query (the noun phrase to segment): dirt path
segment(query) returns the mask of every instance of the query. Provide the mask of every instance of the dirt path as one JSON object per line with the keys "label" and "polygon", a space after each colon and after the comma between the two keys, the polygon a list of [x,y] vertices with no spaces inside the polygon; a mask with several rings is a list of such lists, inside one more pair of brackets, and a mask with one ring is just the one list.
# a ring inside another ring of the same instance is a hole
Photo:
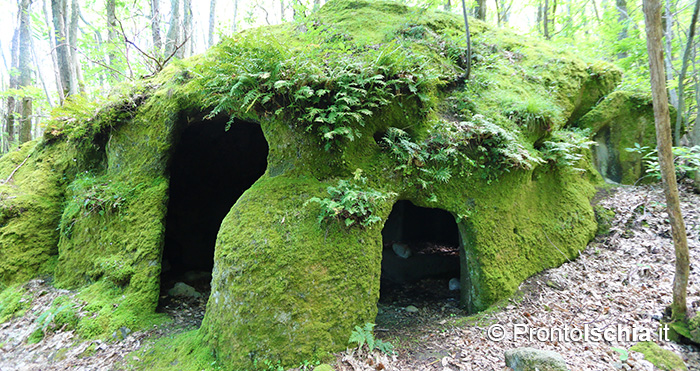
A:
{"label": "dirt path", "polygon": [[[651,370],[638,353],[632,353],[629,361],[622,363],[614,347],[627,349],[635,344],[625,339],[593,342],[576,341],[576,337],[555,341],[531,339],[527,336],[511,337],[514,327],[543,332],[555,328],[582,329],[586,326],[600,329],[635,328],[656,332],[665,307],[670,304],[673,273],[673,250],[669,226],[665,219],[663,192],[659,187],[619,187],[598,203],[616,212],[610,235],[597,238],[575,260],[532,277],[521,285],[521,295],[504,303],[497,309],[469,317],[457,307],[455,296],[447,291],[407,299],[399,296],[380,302],[376,336],[393,343],[399,349],[396,356],[373,355],[370,359],[351,350],[338,354],[336,368],[340,370],[504,370],[503,352],[507,349],[526,346],[557,351],[564,356],[571,370]],[[27,285],[33,297],[31,309],[22,317],[0,324],[0,371],[23,370],[101,370],[120,369],[115,364],[131,359],[131,353],[156,338],[198,326],[204,308],[195,303],[171,302],[168,311],[174,322],[167,326],[129,334],[121,341],[80,341],[72,331],[59,331],[30,346],[25,341],[36,328],[36,319],[45,311],[56,296],[68,294],[36,279]],[[693,310],[700,310],[700,196],[683,185],[681,199],[688,231],[691,256],[691,271],[688,302]],[[659,345],[680,354],[692,371],[700,371],[700,351],[690,346],[661,341]],[[504,327],[506,338],[500,341],[489,340],[488,331]],[[409,305],[416,307],[417,312],[406,311]]]}

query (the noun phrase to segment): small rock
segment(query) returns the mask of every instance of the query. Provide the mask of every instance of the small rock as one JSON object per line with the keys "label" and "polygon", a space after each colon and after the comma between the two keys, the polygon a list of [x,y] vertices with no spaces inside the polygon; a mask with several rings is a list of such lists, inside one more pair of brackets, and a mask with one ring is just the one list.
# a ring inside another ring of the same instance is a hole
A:
{"label": "small rock", "polygon": [[654,365],[650,362],[646,360],[641,360],[637,362],[639,367],[639,370],[648,371],[654,371]]}
{"label": "small rock", "polygon": [[405,310],[410,313],[416,313],[420,310],[418,308],[412,305],[410,305],[406,307]]}
{"label": "small rock", "polygon": [[400,257],[406,259],[412,256],[412,251],[408,245],[401,243],[395,243],[391,246],[395,254]]}
{"label": "small rock", "polygon": [[449,286],[449,290],[452,291],[460,290],[460,282],[459,278],[451,278],[448,285]]}
{"label": "small rock", "polygon": [[515,349],[512,349],[505,352],[505,360],[506,366],[510,367],[515,371],[569,371],[565,361],[561,355],[555,352],[551,351],[540,350],[532,348],[519,348]]}
{"label": "small rock", "polygon": [[182,282],[177,282],[172,289],[169,290],[168,293],[170,296],[185,297],[200,298],[201,294],[194,289],[193,287],[186,284]]}

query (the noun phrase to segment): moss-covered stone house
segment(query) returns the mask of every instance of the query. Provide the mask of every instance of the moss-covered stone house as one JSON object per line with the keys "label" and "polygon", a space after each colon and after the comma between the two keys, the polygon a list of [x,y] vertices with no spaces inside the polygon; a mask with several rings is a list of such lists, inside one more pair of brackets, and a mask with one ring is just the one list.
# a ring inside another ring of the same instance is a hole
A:
{"label": "moss-covered stone house", "polygon": [[[107,101],[90,102],[78,97],[56,111],[42,141],[28,143],[0,160],[0,282],[11,285],[43,274],[60,287],[81,290],[92,315],[81,319],[77,329],[84,336],[102,336],[122,327],[137,328],[154,320],[163,275],[195,271],[211,272],[211,291],[203,323],[191,343],[210,351],[228,369],[254,369],[267,361],[289,366],[345,348],[353,326],[375,321],[385,245],[427,238],[455,247],[462,305],[469,311],[479,311],[512,294],[526,277],[574,258],[594,235],[597,225],[589,202],[602,178],[592,166],[589,143],[612,120],[595,109],[596,104],[626,106],[627,97],[612,93],[621,78],[618,70],[609,64],[583,60],[540,41],[471,21],[472,57],[468,62],[462,19],[455,15],[412,8],[391,1],[333,0],[308,19],[278,26],[245,31],[217,45],[202,56],[175,62],[154,77],[135,83]],[[622,172],[614,181],[634,179]]]}

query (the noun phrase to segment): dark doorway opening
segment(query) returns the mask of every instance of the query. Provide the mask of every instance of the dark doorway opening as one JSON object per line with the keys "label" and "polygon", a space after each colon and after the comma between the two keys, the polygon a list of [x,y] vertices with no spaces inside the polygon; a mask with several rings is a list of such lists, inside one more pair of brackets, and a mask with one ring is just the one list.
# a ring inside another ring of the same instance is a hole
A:
{"label": "dark doorway opening", "polygon": [[222,221],[239,197],[265,173],[267,162],[268,146],[259,124],[235,120],[228,131],[224,130],[229,118],[221,116],[210,120],[192,120],[181,130],[169,165],[170,183],[161,279],[161,307],[166,306],[170,300],[196,299],[205,302],[208,296],[214,259],[216,237]]}
{"label": "dark doorway opening", "polygon": [[380,288],[380,304],[396,306],[413,306],[418,307],[449,302],[458,308],[459,294],[460,262],[460,236],[458,227],[453,215],[445,210],[419,207],[403,199],[395,204],[382,230],[383,244],[382,270]]}

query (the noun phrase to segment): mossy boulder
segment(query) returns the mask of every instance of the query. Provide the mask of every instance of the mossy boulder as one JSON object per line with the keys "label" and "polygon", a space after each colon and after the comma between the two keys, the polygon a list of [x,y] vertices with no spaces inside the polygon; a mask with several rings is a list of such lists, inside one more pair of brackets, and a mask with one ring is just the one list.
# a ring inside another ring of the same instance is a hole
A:
{"label": "mossy boulder", "polygon": [[[574,258],[598,229],[590,201],[601,178],[592,166],[585,136],[569,126],[582,120],[597,125],[586,113],[619,83],[620,71],[604,63],[583,61],[540,40],[526,38],[473,20],[472,78],[465,82],[466,52],[461,18],[449,13],[425,11],[389,1],[332,0],[308,20],[247,31],[227,39],[203,55],[172,64],[161,73],[98,105],[77,98],[55,114],[42,141],[26,146],[0,159],[0,175],[7,177],[17,167],[13,180],[3,186],[17,198],[3,198],[3,223],[0,227],[0,279],[9,284],[42,273],[54,274],[57,286],[80,289],[91,315],[76,325],[84,336],[103,336],[152,323],[161,285],[172,266],[213,259],[211,291],[202,328],[179,343],[178,354],[201,354],[229,369],[253,369],[278,364],[292,367],[304,360],[324,359],[329,352],[344,349],[354,326],[374,321],[377,311],[383,244],[382,228],[398,200],[448,212],[457,224],[461,265],[461,303],[472,313],[512,294],[526,277]],[[210,246],[176,232],[203,222],[216,236]],[[208,171],[210,175],[182,176],[176,170],[181,164]],[[210,145],[216,150],[208,157],[202,157]],[[261,156],[263,169],[251,165]],[[265,142],[257,146],[243,146],[255,140]]]}
{"label": "mossy boulder", "polygon": [[659,369],[669,371],[683,371],[688,369],[687,367],[680,357],[674,352],[662,348],[657,344],[653,342],[641,342],[634,345],[630,350],[644,354],[644,359],[650,362]]}
{"label": "mossy boulder", "polygon": [[[579,120],[577,126],[591,130],[591,136],[596,143],[593,149],[593,157],[596,168],[606,179],[623,184],[634,184],[645,178],[646,166],[642,157],[656,149],[655,124],[651,95],[647,93],[624,91],[616,91],[610,94]],[[647,181],[653,180],[646,177]],[[639,150],[630,151],[636,148]]]}

